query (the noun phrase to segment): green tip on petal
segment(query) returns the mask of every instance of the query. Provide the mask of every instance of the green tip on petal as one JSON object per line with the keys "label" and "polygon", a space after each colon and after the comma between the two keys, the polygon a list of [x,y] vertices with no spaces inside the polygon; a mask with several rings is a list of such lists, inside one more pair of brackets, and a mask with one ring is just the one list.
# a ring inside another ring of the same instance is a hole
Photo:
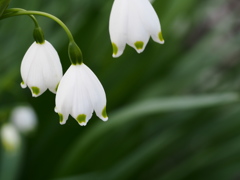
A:
{"label": "green tip on petal", "polygon": [[134,44],[137,50],[139,50],[143,49],[144,43],[145,42],[139,41],[135,42]]}
{"label": "green tip on petal", "polygon": [[58,113],[59,117],[59,121],[61,125],[63,122],[63,115],[60,113]]}
{"label": "green tip on petal", "polygon": [[117,55],[118,51],[118,48],[116,44],[114,43],[112,43],[113,53],[115,55]]}
{"label": "green tip on petal", "polygon": [[159,32],[158,36],[160,41],[164,42],[162,41],[164,41],[163,37],[162,32]]}
{"label": "green tip on petal", "polygon": [[59,83],[56,85],[55,91],[56,93],[58,88],[59,84]]}
{"label": "green tip on petal", "polygon": [[79,124],[86,123],[86,115],[85,114],[81,114],[79,115],[78,115],[76,119]]}
{"label": "green tip on petal", "polygon": [[22,88],[26,88],[27,86],[24,82],[23,80],[20,85],[21,85]]}
{"label": "green tip on petal", "polygon": [[106,120],[108,118],[106,110],[106,106],[105,106],[102,111],[102,115]]}
{"label": "green tip on petal", "polygon": [[40,89],[37,87],[31,87],[32,91],[32,92],[34,95],[38,95],[40,93]]}

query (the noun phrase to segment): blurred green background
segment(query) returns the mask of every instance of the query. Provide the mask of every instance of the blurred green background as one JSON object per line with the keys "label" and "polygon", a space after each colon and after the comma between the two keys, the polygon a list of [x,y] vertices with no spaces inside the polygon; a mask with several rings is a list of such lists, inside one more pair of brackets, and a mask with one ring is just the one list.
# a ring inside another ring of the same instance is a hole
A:
{"label": "blurred green background", "polygon": [[[143,54],[137,54],[134,49],[127,46],[123,55],[119,58],[113,60],[108,28],[108,21],[113,0],[12,0],[10,7],[16,7],[32,10],[38,10],[47,12],[57,16],[68,26],[82,50],[85,62],[97,75],[105,88],[108,102],[107,107],[109,120],[104,123],[94,115],[86,127],[79,126],[75,120],[70,117],[65,125],[59,125],[58,116],[54,111],[55,101],[55,95],[48,91],[37,98],[32,98],[29,89],[21,89],[20,63],[26,51],[33,41],[32,33],[34,25],[28,16],[15,17],[0,21],[0,126],[9,121],[9,114],[13,106],[24,103],[28,103],[33,106],[38,116],[39,122],[35,133],[30,136],[22,136],[22,147],[14,153],[8,152],[1,146],[0,173],[3,180],[43,180],[47,179],[58,180],[195,180],[240,180],[240,103],[239,99],[240,83],[240,0],[155,0],[153,6],[160,18],[165,44],[161,45],[150,40]],[[54,45],[60,56],[65,73],[70,64],[67,53],[68,40],[63,30],[54,22],[44,17],[36,16],[45,33],[45,38]]]}

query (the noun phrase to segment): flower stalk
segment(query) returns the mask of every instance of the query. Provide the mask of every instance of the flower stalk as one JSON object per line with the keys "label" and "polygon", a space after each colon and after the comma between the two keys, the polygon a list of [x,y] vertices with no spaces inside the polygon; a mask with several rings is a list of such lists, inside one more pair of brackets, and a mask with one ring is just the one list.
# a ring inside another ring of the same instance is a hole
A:
{"label": "flower stalk", "polygon": [[40,44],[44,42],[44,37],[40,27],[39,26],[37,22],[37,21],[33,15],[38,15],[43,16],[49,18],[53,20],[61,26],[66,33],[68,37],[69,41],[68,51],[70,60],[73,65],[80,64],[83,62],[82,54],[80,49],[78,45],[75,42],[72,34],[66,25],[58,18],[51,14],[45,12],[37,11],[28,11],[24,9],[16,8],[10,8],[12,9],[7,9],[0,18],[0,20],[3,19],[16,16],[24,15],[28,15],[31,17],[35,24],[34,37],[35,41],[40,43]]}
{"label": "flower stalk", "polygon": [[73,41],[74,41],[74,39],[72,35],[72,34],[68,28],[60,19],[53,15],[45,12],[37,11],[29,11],[22,9],[16,8],[12,8],[5,11],[5,12],[0,19],[3,19],[15,16],[26,15],[37,15],[46,17],[53,20],[57,23],[63,28],[66,33],[68,37],[70,42]]}

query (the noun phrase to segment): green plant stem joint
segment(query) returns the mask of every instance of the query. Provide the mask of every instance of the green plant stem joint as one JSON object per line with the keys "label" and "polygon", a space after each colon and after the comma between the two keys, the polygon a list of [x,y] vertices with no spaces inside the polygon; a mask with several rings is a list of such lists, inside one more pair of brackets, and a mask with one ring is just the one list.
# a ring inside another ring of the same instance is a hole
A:
{"label": "green plant stem joint", "polygon": [[44,16],[53,20],[59,24],[63,29],[66,33],[68,37],[69,41],[68,49],[68,53],[70,60],[73,65],[82,64],[83,62],[82,53],[80,49],[74,40],[72,34],[68,28],[61,20],[54,16],[48,13],[43,12],[39,11],[28,11],[24,9],[16,8],[10,8],[12,9],[8,9],[5,13],[4,12],[0,18],[0,20],[3,19],[15,16],[26,15],[30,16],[34,22],[35,24],[35,28],[33,34],[33,36],[36,42],[40,44],[43,44],[44,42],[44,37],[43,32],[39,26],[37,21],[34,15]]}
{"label": "green plant stem joint", "polygon": [[68,51],[69,57],[71,61],[71,62],[73,65],[82,64],[83,62],[82,52],[81,51],[77,44],[73,41],[70,41],[68,47]]}
{"label": "green plant stem joint", "polygon": [[35,39],[36,43],[41,44],[43,44],[45,40],[44,38],[44,34],[41,28],[42,27],[35,27],[34,31],[33,32],[34,41]]}
{"label": "green plant stem joint", "polygon": [[0,17],[1,17],[3,13],[7,8],[11,0],[0,0]]}

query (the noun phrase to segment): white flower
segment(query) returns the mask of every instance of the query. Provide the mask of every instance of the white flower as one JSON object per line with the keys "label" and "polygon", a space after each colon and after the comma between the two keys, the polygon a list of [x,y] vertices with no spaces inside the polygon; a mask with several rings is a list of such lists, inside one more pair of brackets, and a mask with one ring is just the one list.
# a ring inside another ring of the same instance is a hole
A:
{"label": "white flower", "polygon": [[123,52],[125,48],[126,44],[127,44],[135,48],[138,53],[141,53],[144,49],[149,40],[150,36],[151,36],[153,40],[163,45],[164,41],[162,35],[161,28],[159,19],[149,0],[115,0],[113,4],[110,16],[110,21],[109,26],[110,36],[113,48],[113,57],[119,57]]}
{"label": "white flower", "polygon": [[22,61],[21,66],[21,74],[23,81],[21,84],[22,88],[26,88],[27,86],[30,88],[33,97],[36,97],[40,95],[48,89],[54,93],[56,92],[56,89],[61,78],[63,73],[62,72],[62,68],[59,57],[56,51],[52,45],[47,41],[45,40],[44,44],[39,44],[35,42],[32,44],[26,53]]}
{"label": "white flower", "polygon": [[7,151],[16,151],[19,147],[21,144],[21,139],[19,134],[17,130],[12,124],[8,123],[9,124],[4,124],[1,128],[1,133],[0,135],[3,146]]}
{"label": "white flower", "polygon": [[94,109],[97,116],[105,122],[108,118],[106,112],[106,97],[105,92],[100,82],[96,76],[86,65],[82,63],[83,64],[71,65],[61,80],[56,94],[56,104],[55,111],[59,114],[60,120],[60,124],[65,124],[68,118],[69,114],[76,119],[79,124],[85,126],[91,117]]}
{"label": "white flower", "polygon": [[21,132],[26,134],[31,132],[36,128],[37,124],[37,117],[35,112],[31,107],[27,106],[19,106],[15,108],[14,108],[11,113],[10,119],[13,125]]}

